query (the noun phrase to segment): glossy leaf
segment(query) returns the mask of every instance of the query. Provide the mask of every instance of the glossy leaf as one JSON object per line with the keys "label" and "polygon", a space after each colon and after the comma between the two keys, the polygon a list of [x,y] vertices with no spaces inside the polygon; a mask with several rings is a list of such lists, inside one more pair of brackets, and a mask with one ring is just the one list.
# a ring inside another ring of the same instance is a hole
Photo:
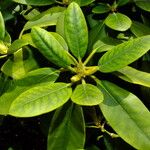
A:
{"label": "glossy leaf", "polygon": [[3,17],[0,11],[0,40],[3,40],[5,36],[5,25]]}
{"label": "glossy leaf", "polygon": [[120,40],[109,37],[104,37],[106,38],[101,38],[103,39],[99,40],[94,44],[93,49],[99,48],[97,50],[97,52],[101,52],[110,50],[111,49],[115,46],[121,43],[121,41]]}
{"label": "glossy leaf", "polygon": [[[31,35],[34,43],[40,52],[49,60],[55,64],[62,67],[67,67],[72,64],[74,64],[74,63],[67,51],[66,51],[54,36],[50,33],[45,30],[38,27],[36,27],[32,29]],[[58,34],[57,36],[59,36]]]}
{"label": "glossy leaf", "polygon": [[47,10],[42,12],[38,15],[37,15],[27,22],[24,27],[21,33],[21,34],[26,30],[30,29],[35,26],[42,27],[44,27],[56,25],[57,20],[58,18],[65,9],[65,8],[57,6],[55,7],[53,7]]}
{"label": "glossy leaf", "polygon": [[84,148],[85,138],[85,127],[83,113],[82,108],[79,106],[74,104],[68,105],[68,104],[57,110],[56,111],[51,122],[48,137],[48,148],[46,149],[51,150],[55,149],[60,150],[72,150]]}
{"label": "glossy leaf", "polygon": [[130,29],[133,34],[137,37],[144,36],[145,35],[149,35],[150,33],[150,27],[147,26],[139,22],[135,21],[132,23],[132,25]]}
{"label": "glossy leaf", "polygon": [[0,73],[0,96],[7,91],[7,90],[11,84],[11,79],[8,78],[2,75],[2,73]]}
{"label": "glossy leaf", "polygon": [[28,7],[26,11],[25,9],[22,13],[23,17],[27,20],[31,20],[37,16],[41,14],[39,10],[35,8],[31,10],[30,9],[29,7],[30,12],[28,12]]}
{"label": "glossy leaf", "polygon": [[32,33],[26,33],[28,34],[23,34],[21,38],[22,40],[27,42],[27,43],[35,48],[37,48],[32,39],[31,34]]}
{"label": "glossy leaf", "polygon": [[63,37],[58,34],[54,32],[50,32],[61,45],[64,49],[65,50],[69,51],[68,50],[68,46],[66,42],[63,38]]}
{"label": "glossy leaf", "polygon": [[53,4],[55,1],[56,0],[44,0],[40,1],[34,0],[12,0],[15,2],[22,4],[31,5],[35,5],[40,6]]}
{"label": "glossy leaf", "polygon": [[63,11],[59,17],[58,17],[56,25],[56,32],[60,35],[65,39],[64,26],[64,18],[65,14]]}
{"label": "glossy leaf", "polygon": [[[1,68],[1,71],[6,75],[13,78],[13,79],[17,79],[21,78],[28,72],[34,69],[38,68],[38,65],[35,59],[34,58],[32,53],[30,49],[28,48],[24,48],[24,53],[22,51],[22,49],[21,49],[14,53],[14,56],[13,56],[6,61]],[[24,54],[24,58],[23,59],[23,54]]]}
{"label": "glossy leaf", "polygon": [[54,69],[50,68],[41,68],[32,71],[28,73],[22,78],[18,80],[14,80],[9,84],[9,88],[8,89],[0,98],[0,114],[5,115],[9,113],[9,109],[11,105],[11,104],[19,95],[33,87],[41,85],[44,85],[46,83],[55,82],[55,81],[58,77],[59,76],[59,72]]}
{"label": "glossy leaf", "polygon": [[[52,34],[59,43],[60,45],[61,43],[61,45],[64,49],[65,50],[69,51],[68,50],[68,47],[66,41],[58,34],[54,32],[50,32],[50,34]],[[34,44],[30,33],[26,33],[28,34],[24,34],[22,37],[22,40],[34,47],[37,48],[35,44]]]}
{"label": "glossy leaf", "polygon": [[16,80],[15,79],[15,84],[16,82],[17,86],[25,86],[27,85],[28,87],[29,83],[31,85],[41,84],[47,82],[55,82],[56,80],[59,76],[59,70],[56,70],[52,68],[39,68],[37,69],[36,69],[27,73],[27,74],[20,79]]}
{"label": "glossy leaf", "polygon": [[103,41],[99,40],[94,44],[93,49],[94,49],[98,48],[96,52],[98,53],[101,52],[107,51],[115,46],[111,45],[109,45],[104,43]]}
{"label": "glossy leaf", "polygon": [[77,3],[81,6],[85,6],[90,4],[96,0],[70,0]]}
{"label": "glossy leaf", "polygon": [[71,100],[75,103],[81,105],[90,106],[100,104],[103,100],[103,95],[101,91],[95,86],[90,84],[81,84],[77,86],[73,92],[72,97],[71,95]]}
{"label": "glossy leaf", "polygon": [[105,30],[105,26],[103,22],[100,22],[92,28],[89,33],[89,40],[88,51],[90,52],[92,50],[93,46],[97,41],[97,40],[101,39],[100,40],[105,37],[107,36]]}
{"label": "glossy leaf", "polygon": [[150,12],[150,4],[149,0],[141,0],[143,1],[139,0],[134,0],[136,5],[140,8],[146,11]]}
{"label": "glossy leaf", "polygon": [[10,115],[21,117],[30,117],[39,115],[52,111],[57,108],[61,106],[68,101],[71,95],[72,91],[68,84],[62,83],[47,83],[47,84],[34,87],[26,91],[19,95],[11,105],[9,112]]}
{"label": "glossy leaf", "polygon": [[59,6],[56,6],[52,7],[42,12],[38,15],[33,18],[32,20],[38,20],[49,14],[50,16],[54,14],[61,13],[66,9],[66,8]]}
{"label": "glossy leaf", "polygon": [[129,3],[130,0],[118,0],[117,3],[118,6],[122,6],[128,3]]}
{"label": "glossy leaf", "polygon": [[150,73],[145,73],[147,72],[140,71],[128,66],[126,66],[126,67],[119,70],[118,71],[118,72],[122,73],[118,75],[120,78],[124,80],[132,83],[141,85],[145,86],[150,87]]}
{"label": "glossy leaf", "polygon": [[85,6],[90,4],[96,0],[81,0],[81,4],[79,5],[84,6]]}
{"label": "glossy leaf", "polygon": [[146,107],[144,105],[136,96],[129,92],[107,81],[103,81],[98,83],[98,85],[99,89],[103,91],[104,97],[104,101],[100,105],[101,110],[106,119],[114,130],[117,132],[120,137],[128,143],[130,144],[137,149],[140,149],[149,150],[150,144],[150,113]]}
{"label": "glossy leaf", "polygon": [[110,14],[107,18],[106,17],[105,24],[112,29],[119,31],[125,31],[129,29],[131,25],[132,21],[131,23],[130,17],[129,19],[126,15],[119,13],[114,13]]}
{"label": "glossy leaf", "polygon": [[88,39],[88,32],[86,22],[83,14],[78,4],[74,2],[72,2],[67,9],[65,13],[65,19],[64,17],[65,24],[64,29],[65,27],[65,36],[69,47],[73,55],[79,59],[81,59],[85,54],[87,49]]}
{"label": "glossy leaf", "polygon": [[104,3],[99,3],[97,6],[92,9],[92,12],[95,13],[100,14],[104,13],[109,12],[111,8],[106,4]]}
{"label": "glossy leaf", "polygon": [[69,0],[70,4],[72,2],[76,2],[77,4],[81,6],[85,6],[90,4],[96,0]]}
{"label": "glossy leaf", "polygon": [[6,31],[5,32],[5,36],[3,40],[5,43],[10,44],[11,44],[11,38],[10,34]]}
{"label": "glossy leaf", "polygon": [[99,61],[99,65],[100,71],[105,72],[112,72],[120,69],[135,61],[136,60],[146,53],[150,48],[150,42],[149,44],[150,39],[150,35],[146,36],[145,36],[131,40],[128,41],[118,45],[113,48],[104,54]]}
{"label": "glossy leaf", "polygon": [[24,46],[28,45],[28,41],[22,39],[18,39],[14,41],[11,45],[8,50],[8,54],[11,54],[15,52]]}
{"label": "glossy leaf", "polygon": [[42,27],[51,26],[56,25],[57,20],[59,16],[61,13],[59,12],[60,13],[48,14],[47,14],[40,18],[35,20],[31,20],[26,23],[24,27],[24,30],[26,30],[30,29],[35,26]]}

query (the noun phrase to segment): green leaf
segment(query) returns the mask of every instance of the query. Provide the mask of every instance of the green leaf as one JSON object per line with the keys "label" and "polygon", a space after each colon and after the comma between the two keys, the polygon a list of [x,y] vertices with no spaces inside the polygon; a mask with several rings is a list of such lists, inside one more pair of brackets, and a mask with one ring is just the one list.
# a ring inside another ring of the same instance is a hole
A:
{"label": "green leaf", "polygon": [[128,41],[118,45],[113,48],[105,53],[101,58],[99,61],[99,65],[100,71],[105,72],[112,72],[120,69],[135,61],[136,60],[146,53],[150,48],[150,35],[146,36],[145,36]]}
{"label": "green leaf", "polygon": [[51,26],[56,25],[57,21],[58,18],[61,13],[62,12],[58,12],[58,13],[51,14],[47,14],[38,19],[35,20],[35,19],[28,21],[25,25],[23,30],[27,30],[30,29],[35,26],[42,27]]}
{"label": "green leaf", "polygon": [[[50,32],[50,34],[52,34],[59,43],[60,45],[61,43],[61,45],[64,49],[65,50],[69,51],[68,50],[68,47],[66,41],[58,34],[54,32]],[[26,33],[28,34],[24,34],[22,37],[22,40],[34,47],[37,48],[35,44],[34,44],[30,33]]]}
{"label": "green leaf", "polygon": [[25,47],[23,52],[22,49],[21,49],[14,53],[14,56],[10,57],[3,65],[1,68],[1,71],[6,75],[13,78],[13,79],[17,79],[21,78],[28,72],[34,69],[38,68],[38,65],[36,61],[33,56],[31,49],[30,50],[27,46],[26,49]]}
{"label": "green leaf", "polygon": [[42,6],[47,5],[53,4],[55,1],[56,0],[43,0],[41,1],[37,0],[39,1],[35,0],[13,0],[13,1],[21,4],[32,5]]}
{"label": "green leaf", "polygon": [[0,11],[0,40],[3,40],[5,36],[5,25],[3,17]]}
{"label": "green leaf", "polygon": [[98,53],[102,52],[107,51],[115,46],[111,45],[108,45],[106,44],[100,40],[99,40],[94,44],[93,49],[94,49],[98,48],[96,52]]}
{"label": "green leaf", "polygon": [[81,105],[90,106],[100,104],[103,100],[103,95],[101,91],[95,86],[90,84],[81,84],[77,86],[74,91],[71,97],[71,100],[75,103]]}
{"label": "green leaf", "polygon": [[22,39],[18,39],[14,41],[11,45],[8,50],[8,54],[11,54],[15,52],[24,46],[28,45],[28,41]]}
{"label": "green leaf", "polygon": [[68,46],[66,42],[63,37],[58,34],[55,32],[50,32],[61,45],[64,49],[65,50],[69,51],[68,50]]}
{"label": "green leaf", "polygon": [[[95,19],[94,16],[94,14],[91,14],[87,15],[87,20],[89,27],[90,28],[94,28],[100,21]],[[90,41],[89,40],[89,42],[90,42]]]}
{"label": "green leaf", "polygon": [[117,3],[118,6],[122,6],[128,3],[129,3],[130,0],[118,0]]}
{"label": "green leaf", "polygon": [[112,150],[117,149],[115,145],[114,147],[112,140],[113,142],[112,137],[107,136],[109,135],[104,135],[103,139],[104,137],[104,141],[105,149],[108,150]]}
{"label": "green leaf", "polygon": [[62,7],[56,6],[57,7],[53,7],[45,11],[44,11],[38,15],[37,15],[27,22],[24,27],[22,31],[21,32],[20,36],[22,35],[24,31],[30,29],[35,26],[42,27],[44,27],[56,25],[58,18],[65,9],[66,8]]}
{"label": "green leaf", "polygon": [[143,1],[139,0],[134,0],[136,5],[140,8],[146,11],[150,12],[150,4],[149,0],[141,0]]}
{"label": "green leaf", "polygon": [[[50,33],[45,30],[38,27],[34,27],[32,30],[31,35],[34,43],[41,53],[49,60],[55,64],[62,67],[67,67],[72,64],[74,64],[74,63],[68,52],[66,51],[54,36]],[[59,36],[58,34],[57,36]]]}
{"label": "green leaf", "polygon": [[31,34],[32,33],[26,33],[28,34],[23,34],[21,38],[22,40],[27,42],[29,44],[35,48],[37,48],[32,39]]}
{"label": "green leaf", "polygon": [[0,96],[7,91],[7,90],[11,84],[11,80],[5,76],[2,75],[2,73],[0,73]]}
{"label": "green leaf", "polygon": [[64,26],[64,17],[65,15],[63,11],[62,14],[58,17],[56,25],[56,32],[60,35],[65,39]]}
{"label": "green leaf", "polygon": [[128,143],[137,149],[149,150],[150,146],[150,113],[146,107],[143,104],[136,96],[129,92],[107,81],[101,81],[103,82],[98,82],[98,86],[101,91],[102,89],[104,96],[104,101],[100,105],[101,110],[106,119],[113,129],[117,132],[119,136],[125,140]]}
{"label": "green leaf", "polygon": [[99,3],[97,6],[92,9],[92,12],[98,14],[100,14],[105,13],[110,11],[110,8],[107,4],[103,3]]}
{"label": "green leaf", "polygon": [[42,12],[38,15],[33,18],[32,20],[37,20],[49,14],[50,16],[54,14],[61,13],[66,9],[66,8],[59,6],[56,6],[52,7]]}
{"label": "green leaf", "polygon": [[71,2],[75,2],[79,4],[77,5],[84,6],[88,5],[95,1],[96,0],[68,0]]}
{"label": "green leaf", "polygon": [[55,82],[55,81],[58,77],[59,76],[59,72],[54,69],[50,68],[41,68],[32,71],[28,73],[22,78],[18,80],[14,80],[11,82],[10,82],[8,90],[0,97],[0,114],[4,115],[8,114],[11,104],[19,95],[33,87],[45,84],[46,83]]}
{"label": "green leaf", "polygon": [[22,11],[22,13],[23,17],[27,20],[31,20],[37,16],[41,14],[39,10],[35,8],[33,9],[32,10],[29,6],[27,9]]}
{"label": "green leaf", "polygon": [[119,70],[118,71],[118,72],[122,73],[118,75],[120,78],[124,80],[132,83],[141,85],[145,86],[150,87],[150,73],[148,73],[140,71],[128,66],[126,66],[126,67]]}
{"label": "green leaf", "polygon": [[31,85],[30,86],[43,83],[46,82],[55,82],[56,80],[59,76],[59,70],[56,70],[52,68],[40,68],[33,70],[29,72],[24,76],[20,79],[16,80],[15,81],[18,87],[19,86],[27,86]]}
{"label": "green leaf", "polygon": [[96,0],[81,0],[81,4],[79,5],[84,6],[85,6],[90,4]]}
{"label": "green leaf", "polygon": [[105,24],[112,29],[119,31],[125,31],[129,29],[132,23],[130,19],[130,17],[129,19],[126,15],[119,13],[114,13],[110,14],[107,18],[106,17]]}
{"label": "green leaf", "polygon": [[47,83],[47,84],[34,87],[26,91],[21,94],[15,99],[11,105],[9,112],[9,114],[14,116],[21,117],[30,117],[39,115],[52,111],[61,106],[68,101],[71,96],[72,90],[69,86],[69,84],[63,83]]}
{"label": "green leaf", "polygon": [[122,42],[120,40],[109,37],[104,37],[106,38],[101,38],[103,39],[99,40],[94,44],[93,49],[94,49],[98,48],[96,52],[99,52],[97,53],[107,51],[111,49],[116,45],[120,44]]}
{"label": "green leaf", "polygon": [[65,19],[64,17],[65,24],[64,29],[65,27],[65,36],[69,47],[73,55],[79,59],[81,59],[85,54],[87,49],[88,39],[88,32],[86,22],[83,14],[82,11],[77,3],[73,2],[72,2],[67,9],[65,13]]}
{"label": "green leaf", "polygon": [[135,21],[134,20],[130,29],[133,34],[137,37],[144,36],[145,35],[149,35],[150,33],[150,27],[147,26],[139,22]]}
{"label": "green leaf", "polygon": [[93,46],[97,41],[98,40],[100,40],[108,35],[106,35],[105,26],[103,22],[100,22],[92,28],[89,33],[89,43],[88,48],[89,52],[92,50]]}
{"label": "green leaf", "polygon": [[81,107],[77,105],[73,104],[69,105],[68,104],[57,110],[56,111],[51,122],[48,137],[48,150],[55,150],[53,149],[60,150],[75,150],[79,149],[84,148],[85,138],[85,128],[83,112]]}
{"label": "green leaf", "polygon": [[4,40],[3,38],[4,43],[11,44],[11,36],[10,35],[6,30],[5,35]]}

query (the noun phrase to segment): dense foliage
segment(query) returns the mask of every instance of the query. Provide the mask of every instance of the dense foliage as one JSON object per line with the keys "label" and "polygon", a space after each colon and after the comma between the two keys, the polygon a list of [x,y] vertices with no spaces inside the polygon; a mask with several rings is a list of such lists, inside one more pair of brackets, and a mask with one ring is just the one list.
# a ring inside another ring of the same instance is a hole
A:
{"label": "dense foliage", "polygon": [[[0,114],[1,120],[0,127],[7,125],[6,118],[16,118],[23,125],[24,120],[35,119],[37,117],[41,119],[39,133],[43,132],[43,137],[47,139],[47,150],[97,150],[102,149],[111,150],[115,149],[119,150],[122,145],[124,150],[131,149],[150,150],[150,114],[148,109],[149,105],[150,70],[149,65],[150,57],[149,53],[150,45],[150,20],[149,22],[150,3],[146,0],[100,0],[65,0],[61,1],[51,0],[6,0],[0,3],[0,63],[1,67],[0,78]],[[24,145],[19,148],[14,145],[7,145],[4,149],[8,149],[21,150],[25,149]],[[36,148],[32,145],[31,150]],[[44,150],[44,148],[39,149]]]}

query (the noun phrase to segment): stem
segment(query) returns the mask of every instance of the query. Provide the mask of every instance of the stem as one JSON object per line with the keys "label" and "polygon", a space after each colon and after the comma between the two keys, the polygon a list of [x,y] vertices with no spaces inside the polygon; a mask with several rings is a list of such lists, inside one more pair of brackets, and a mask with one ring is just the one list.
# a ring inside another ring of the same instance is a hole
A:
{"label": "stem", "polygon": [[78,63],[76,59],[68,52],[69,57],[73,60],[76,65],[78,65]]}
{"label": "stem", "polygon": [[56,3],[63,5],[65,3],[55,0]]}
{"label": "stem", "polygon": [[113,138],[118,138],[120,136],[114,133],[110,132],[104,128],[105,123],[103,123],[101,127],[102,128],[100,128],[103,133],[107,133],[109,135]]}
{"label": "stem", "polygon": [[[106,133],[113,138],[118,138],[119,136],[120,135],[110,132],[104,128],[104,124],[106,123],[104,123],[101,125],[99,124],[95,126],[96,125],[86,126],[86,127],[90,128],[94,128],[102,130],[101,131],[101,132]],[[99,136],[99,137],[103,137],[101,136],[103,135]],[[98,139],[99,139],[99,138],[98,137]]]}
{"label": "stem", "polygon": [[87,58],[84,62],[83,64],[86,65],[96,52],[99,47],[98,47],[94,49]]}
{"label": "stem", "polygon": [[96,77],[93,75],[89,76],[97,83],[100,83],[100,80]]}
{"label": "stem", "polygon": [[23,30],[22,29],[19,35],[19,39],[21,39],[22,36],[24,31],[24,27]]}
{"label": "stem", "polygon": [[86,83],[84,79],[82,79],[82,84],[85,85]]}
{"label": "stem", "polygon": [[70,66],[67,67],[70,71],[75,72],[76,72],[76,70]]}

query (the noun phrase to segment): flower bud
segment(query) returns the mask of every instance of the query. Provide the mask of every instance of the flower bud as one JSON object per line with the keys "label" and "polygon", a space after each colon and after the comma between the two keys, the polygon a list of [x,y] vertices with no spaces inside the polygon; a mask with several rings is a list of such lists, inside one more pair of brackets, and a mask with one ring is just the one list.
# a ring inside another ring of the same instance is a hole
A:
{"label": "flower bud", "polygon": [[1,41],[0,42],[0,54],[7,54],[8,47]]}

